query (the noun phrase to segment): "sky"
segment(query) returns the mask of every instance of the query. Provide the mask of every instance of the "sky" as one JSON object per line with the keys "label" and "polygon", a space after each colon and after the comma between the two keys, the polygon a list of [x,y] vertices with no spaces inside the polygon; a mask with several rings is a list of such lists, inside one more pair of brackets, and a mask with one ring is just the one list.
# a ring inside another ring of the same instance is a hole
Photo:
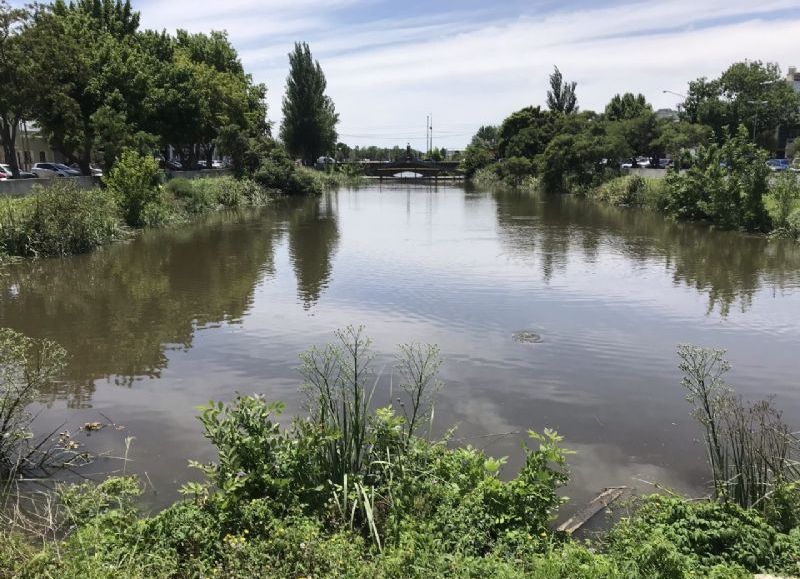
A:
{"label": "sky", "polygon": [[278,125],[290,51],[295,41],[307,41],[326,74],[329,92],[340,115],[339,139],[349,144],[425,148],[426,115],[433,115],[434,146],[461,149],[481,124],[499,124],[509,113],[529,105],[544,105],[552,66],[558,65],[566,79],[576,81],[580,108],[600,111],[616,92],[642,92],[656,108],[674,108],[680,99],[663,90],[685,93],[688,81],[702,76],[715,77],[733,62],[746,59],[778,62],[783,69],[800,64],[800,0],[664,0],[660,1],[444,0],[218,0],[134,0],[134,7],[141,11],[143,27],[174,31],[177,27],[196,32],[225,29],[254,80],[267,84],[270,119]]}

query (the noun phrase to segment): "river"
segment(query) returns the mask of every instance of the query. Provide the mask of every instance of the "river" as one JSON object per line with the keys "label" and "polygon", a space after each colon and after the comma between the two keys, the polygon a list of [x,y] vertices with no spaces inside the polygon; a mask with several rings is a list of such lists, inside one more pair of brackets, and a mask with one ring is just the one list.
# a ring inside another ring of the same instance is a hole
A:
{"label": "river", "polygon": [[[413,341],[439,344],[444,362],[434,420],[438,434],[455,424],[454,440],[509,457],[507,475],[519,466],[526,429],[557,428],[571,449],[572,481],[567,491],[577,505],[608,485],[627,485],[651,490],[645,480],[695,494],[703,493],[708,478],[700,432],[690,417],[677,369],[676,346],[683,342],[726,348],[733,368],[729,381],[747,398],[775,395],[788,423],[800,427],[800,245],[671,222],[648,212],[607,207],[569,196],[540,196],[401,184],[329,193],[318,199],[282,199],[266,210],[214,215],[196,224],[147,233],[88,255],[15,264],[2,269],[0,323],[34,336],[56,339],[72,356],[64,380],[43,398],[36,426],[40,432],[64,424],[84,447],[102,455],[86,472],[111,472],[121,470],[126,438],[133,437],[124,470],[141,474],[148,483],[147,500],[157,506],[175,498],[177,485],[199,476],[187,467],[187,459],[213,459],[196,417],[198,405],[256,391],[287,404],[286,419],[302,411],[297,354],[331,339],[334,329],[363,323],[378,355],[376,366],[387,384],[396,344]],[[77,429],[90,420],[117,424],[90,435]],[[513,335],[521,330],[541,335],[541,343],[518,343]],[[383,385],[378,398],[389,402]]]}

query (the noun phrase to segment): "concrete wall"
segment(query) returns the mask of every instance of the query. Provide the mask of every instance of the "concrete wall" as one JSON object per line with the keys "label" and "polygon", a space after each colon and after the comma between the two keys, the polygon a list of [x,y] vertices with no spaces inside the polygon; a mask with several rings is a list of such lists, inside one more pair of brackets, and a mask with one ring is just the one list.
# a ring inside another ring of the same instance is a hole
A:
{"label": "concrete wall", "polygon": [[48,179],[26,179],[4,180],[0,181],[0,197],[21,197],[30,194],[34,186],[38,184],[47,187],[57,181],[69,180],[76,183],[80,186],[86,188],[98,186],[100,180],[93,177],[80,176],[82,177],[68,177]]}
{"label": "concrete wall", "polygon": [[636,168],[622,170],[624,174],[637,175],[644,178],[648,178],[663,179],[666,175],[667,169]]}
{"label": "concrete wall", "polygon": [[212,169],[210,170],[186,171],[178,171],[174,172],[170,171],[166,171],[167,179],[179,178],[183,178],[192,180],[202,178],[211,178],[232,175],[232,171],[224,169]]}

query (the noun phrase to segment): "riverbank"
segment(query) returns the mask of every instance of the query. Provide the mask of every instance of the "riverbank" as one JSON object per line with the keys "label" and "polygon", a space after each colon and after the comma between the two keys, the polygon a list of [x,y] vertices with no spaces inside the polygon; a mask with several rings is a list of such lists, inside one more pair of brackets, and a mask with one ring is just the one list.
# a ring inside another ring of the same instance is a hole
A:
{"label": "riverbank", "polygon": [[[603,537],[584,544],[552,528],[551,521],[566,500],[557,492],[568,480],[569,445],[555,431],[529,432],[520,470],[511,477],[503,475],[506,458],[495,458],[475,448],[452,445],[451,435],[432,440],[428,434],[438,383],[439,348],[421,345],[401,346],[397,356],[398,406],[374,408],[369,391],[372,373],[370,342],[360,329],[346,328],[328,348],[310,350],[301,356],[301,373],[311,413],[287,427],[280,426],[283,406],[258,396],[238,396],[226,404],[213,402],[200,410],[204,436],[216,446],[219,458],[213,463],[192,463],[201,476],[181,488],[184,498],[154,515],[143,515],[136,506],[144,485],[133,477],[112,477],[101,483],[64,487],[55,495],[39,495],[46,518],[8,509],[0,533],[0,575],[18,577],[411,577],[648,578],[713,577],[717,579],[745,578],[758,571],[795,575],[800,569],[800,524],[797,486],[770,479],[773,490],[755,507],[742,508],[730,495],[697,501],[670,494],[644,497],[624,507],[628,514]],[[689,382],[697,370],[707,379],[719,360],[712,351],[686,350],[683,369]],[[4,366],[15,366],[4,349]]]}
{"label": "riverbank", "polygon": [[177,177],[165,182],[153,164],[135,158],[128,167],[123,160],[119,169],[104,181],[103,187],[84,187],[69,180],[55,181],[46,187],[35,185],[31,195],[25,197],[0,199],[0,260],[62,256],[84,253],[112,242],[129,238],[140,229],[169,226],[187,222],[209,212],[247,207],[262,207],[268,205],[271,199],[289,192],[296,194],[319,194],[327,188],[337,186],[338,182],[310,169],[293,168],[282,186],[280,181],[262,184],[252,178],[227,176],[191,179]]}
{"label": "riverbank", "polygon": [[[690,209],[678,201],[686,187],[686,181],[691,180],[692,176],[671,174],[665,179],[628,175],[615,178],[583,193],[589,199],[617,206],[638,207],[655,211],[666,216],[705,222],[727,229],[737,229],[737,220],[729,216],[721,215],[723,209],[715,209],[717,202],[711,199],[703,200],[704,195],[697,195],[696,208]],[[800,237],[800,179],[790,172],[770,179],[767,190],[759,200],[757,210],[766,216],[770,225],[767,231],[760,231],[774,237],[796,239]]]}

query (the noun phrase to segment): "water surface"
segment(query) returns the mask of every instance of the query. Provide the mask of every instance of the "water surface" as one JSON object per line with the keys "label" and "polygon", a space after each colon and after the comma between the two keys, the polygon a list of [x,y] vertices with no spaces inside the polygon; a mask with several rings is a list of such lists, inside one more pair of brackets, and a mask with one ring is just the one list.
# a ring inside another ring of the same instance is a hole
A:
{"label": "water surface", "polygon": [[[800,426],[800,362],[800,249],[797,245],[671,222],[648,212],[611,208],[572,198],[402,185],[327,194],[321,198],[282,201],[263,211],[212,216],[205,222],[146,235],[85,256],[18,264],[1,270],[0,323],[32,335],[53,338],[69,349],[72,359],[62,385],[46,395],[38,422],[41,430],[64,423],[72,431],[88,420],[121,425],[76,438],[95,451],[109,453],[92,467],[106,472],[118,469],[125,438],[134,436],[127,471],[140,473],[153,484],[147,497],[157,505],[174,498],[177,485],[197,476],[186,467],[188,458],[207,460],[213,457],[195,417],[197,405],[255,391],[287,402],[287,417],[301,411],[297,355],[311,345],[329,341],[335,328],[363,323],[379,355],[376,367],[389,377],[396,344],[412,341],[438,343],[445,361],[441,376],[446,385],[435,408],[437,429],[457,424],[456,439],[509,457],[508,473],[517,468],[527,428],[555,427],[577,453],[572,459],[573,481],[567,492],[579,502],[609,485],[648,486],[642,481],[659,482],[686,492],[701,493],[707,480],[703,449],[680,388],[675,349],[682,342],[727,348],[734,369],[729,380],[748,398],[776,394],[789,423]],[[518,331],[538,334],[541,343],[521,343],[513,338]]]}

